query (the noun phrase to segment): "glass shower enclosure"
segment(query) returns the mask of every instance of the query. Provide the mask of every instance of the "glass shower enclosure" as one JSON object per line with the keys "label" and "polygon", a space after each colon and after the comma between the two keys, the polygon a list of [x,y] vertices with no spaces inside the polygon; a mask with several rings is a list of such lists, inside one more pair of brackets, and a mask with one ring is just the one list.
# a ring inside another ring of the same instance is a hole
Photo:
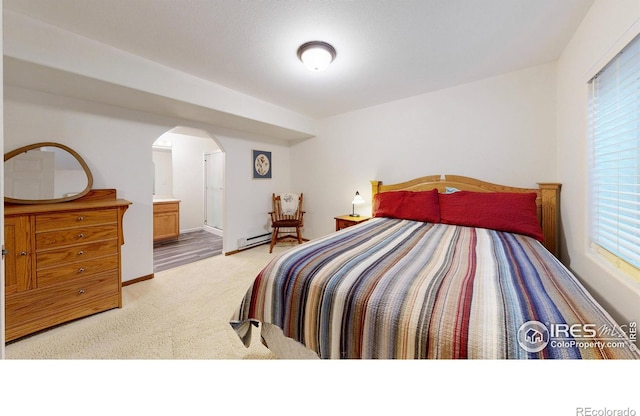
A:
{"label": "glass shower enclosure", "polygon": [[223,230],[223,202],[224,180],[224,154],[222,151],[204,154],[205,174],[205,225],[212,227],[219,230]]}

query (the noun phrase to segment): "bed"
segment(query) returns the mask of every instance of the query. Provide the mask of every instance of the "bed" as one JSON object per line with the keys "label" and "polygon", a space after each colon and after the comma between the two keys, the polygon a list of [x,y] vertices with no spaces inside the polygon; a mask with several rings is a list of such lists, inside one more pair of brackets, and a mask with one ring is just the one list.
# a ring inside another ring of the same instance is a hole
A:
{"label": "bed", "polygon": [[434,175],[388,185],[372,180],[372,219],[292,248],[274,258],[256,277],[231,320],[232,325],[247,346],[256,330],[264,344],[280,358],[401,359],[433,358],[438,359],[558,359],[640,359],[635,344],[635,323],[619,325],[558,259],[560,184],[540,183],[538,188],[520,188],[500,185],[462,176]]}

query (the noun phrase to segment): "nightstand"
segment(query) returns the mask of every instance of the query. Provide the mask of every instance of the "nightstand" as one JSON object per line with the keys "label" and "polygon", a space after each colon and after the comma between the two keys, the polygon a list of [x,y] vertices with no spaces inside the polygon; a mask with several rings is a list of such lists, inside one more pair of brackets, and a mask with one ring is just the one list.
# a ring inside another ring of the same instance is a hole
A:
{"label": "nightstand", "polygon": [[355,225],[368,220],[372,217],[361,216],[353,217],[355,216],[345,215],[334,217],[336,223],[336,231]]}

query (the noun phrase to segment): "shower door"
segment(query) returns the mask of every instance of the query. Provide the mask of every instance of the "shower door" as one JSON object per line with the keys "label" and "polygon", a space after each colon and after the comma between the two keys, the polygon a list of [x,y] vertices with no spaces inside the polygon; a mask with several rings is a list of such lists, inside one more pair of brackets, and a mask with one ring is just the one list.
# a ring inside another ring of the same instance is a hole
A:
{"label": "shower door", "polygon": [[205,224],[220,230],[223,230],[223,217],[222,219],[223,205],[224,175],[224,152],[216,152],[204,155],[205,169]]}

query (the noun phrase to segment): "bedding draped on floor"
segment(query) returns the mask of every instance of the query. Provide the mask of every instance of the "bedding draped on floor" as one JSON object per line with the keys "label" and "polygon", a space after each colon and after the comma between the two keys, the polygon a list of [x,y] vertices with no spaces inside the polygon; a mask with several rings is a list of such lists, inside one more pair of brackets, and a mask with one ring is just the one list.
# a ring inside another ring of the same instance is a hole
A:
{"label": "bedding draped on floor", "polygon": [[366,222],[294,248],[276,257],[258,274],[233,319],[234,327],[240,329],[242,322],[256,321],[272,324],[282,329],[284,335],[299,342],[322,358],[516,358],[639,358],[634,345],[610,316],[567,269],[536,240],[522,235],[485,229],[385,218],[375,218]]}

